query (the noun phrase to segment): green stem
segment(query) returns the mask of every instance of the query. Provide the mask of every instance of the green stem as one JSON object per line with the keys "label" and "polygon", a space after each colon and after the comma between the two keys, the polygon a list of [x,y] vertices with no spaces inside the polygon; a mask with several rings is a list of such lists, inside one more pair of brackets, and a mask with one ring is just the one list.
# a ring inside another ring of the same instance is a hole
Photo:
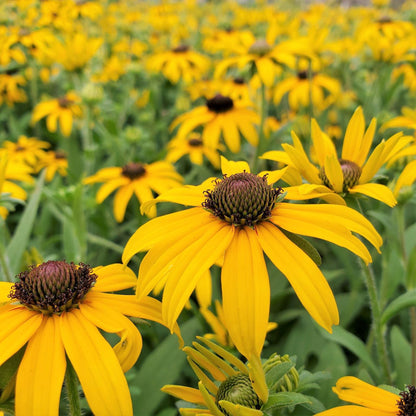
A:
{"label": "green stem", "polygon": [[78,388],[78,379],[75,371],[69,359],[67,359],[67,367],[65,377],[65,386],[69,407],[69,416],[81,416],[81,410],[79,393]]}
{"label": "green stem", "polygon": [[261,114],[259,130],[259,138],[257,147],[254,155],[254,159],[252,165],[253,173],[257,173],[259,169],[259,165],[260,161],[259,157],[264,153],[264,147],[265,139],[264,130],[264,126],[268,110],[267,106],[266,93],[266,87],[262,81],[261,88]]}
{"label": "green stem", "polygon": [[0,264],[2,272],[5,277],[7,282],[12,282],[13,280],[11,272],[4,254],[5,254],[4,247],[1,247],[0,250]]}
{"label": "green stem", "polygon": [[414,307],[410,307],[409,312],[410,316],[411,334],[411,346],[412,344],[411,353],[411,383],[412,385],[416,385],[416,334],[416,307],[412,306]]}
{"label": "green stem", "polygon": [[361,268],[362,269],[369,298],[372,315],[372,322],[376,347],[379,363],[381,367],[383,375],[383,382],[391,384],[390,368],[386,342],[385,341],[385,336],[382,323],[381,322],[381,311],[374,274],[371,267],[360,260]]}

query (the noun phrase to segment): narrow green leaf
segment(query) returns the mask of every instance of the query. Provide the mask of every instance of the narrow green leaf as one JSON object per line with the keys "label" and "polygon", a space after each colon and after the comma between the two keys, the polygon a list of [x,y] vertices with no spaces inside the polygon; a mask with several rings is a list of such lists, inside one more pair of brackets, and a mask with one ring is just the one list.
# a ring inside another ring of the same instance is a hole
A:
{"label": "narrow green leaf", "polygon": [[275,366],[270,369],[266,374],[266,382],[268,387],[270,388],[284,376],[294,365],[295,364],[290,361],[286,362],[282,362]]}
{"label": "narrow green leaf", "polygon": [[285,407],[298,405],[301,404],[308,403],[312,404],[310,398],[300,393],[294,392],[281,392],[270,395],[267,402],[263,405],[262,410],[267,412],[268,410]]}
{"label": "narrow green leaf", "polygon": [[416,306],[416,289],[414,289],[401,295],[392,301],[385,309],[382,315],[381,320],[382,324],[386,323],[404,309],[408,308],[412,306]]}
{"label": "narrow green leaf", "polygon": [[406,287],[409,289],[415,289],[416,287],[416,246],[414,246],[412,250],[408,259],[407,265],[406,276]]}
{"label": "narrow green leaf", "polygon": [[379,372],[379,368],[375,364],[364,343],[358,337],[339,326],[333,327],[333,333],[331,334],[323,330],[320,331],[322,335],[329,340],[336,342],[346,348],[357,356],[367,367],[374,375],[378,376]]}
{"label": "narrow green leaf", "polygon": [[280,229],[287,237],[301,249],[319,266],[321,265],[322,261],[321,257],[319,253],[312,244],[310,244],[307,240],[300,236],[292,233],[286,230]]}
{"label": "narrow green leaf", "polygon": [[401,388],[405,386],[410,383],[411,377],[411,367],[409,364],[412,350],[410,342],[406,339],[401,330],[398,326],[392,326],[390,334],[390,342],[392,355],[394,364],[395,374],[395,385]]}
{"label": "narrow green leaf", "polygon": [[15,232],[11,240],[6,249],[6,258],[8,262],[10,271],[14,275],[18,274],[23,254],[27,247],[37,213],[45,177],[45,170],[43,170],[37,181],[36,186],[23,213]]}

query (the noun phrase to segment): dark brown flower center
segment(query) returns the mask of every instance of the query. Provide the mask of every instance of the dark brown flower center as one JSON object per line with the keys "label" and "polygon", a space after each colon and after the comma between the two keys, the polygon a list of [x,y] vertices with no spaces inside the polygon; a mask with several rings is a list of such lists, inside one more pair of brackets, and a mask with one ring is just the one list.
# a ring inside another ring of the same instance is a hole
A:
{"label": "dark brown flower center", "polygon": [[233,79],[233,83],[239,85],[243,85],[245,84],[245,80],[241,77],[237,77]]}
{"label": "dark brown flower center", "polygon": [[214,98],[208,99],[206,104],[209,110],[214,112],[217,113],[222,113],[226,112],[230,110],[234,107],[234,103],[232,99],[230,97],[221,95],[222,94],[218,94],[213,97]]}
{"label": "dark brown flower center", "polygon": [[[343,192],[348,192],[348,190],[357,184],[359,180],[362,171],[360,167],[355,163],[351,161],[343,159],[339,160],[344,178],[343,183]],[[319,176],[325,185],[330,188],[333,189],[331,184],[325,173],[325,170],[323,166],[320,171]]]}
{"label": "dark brown flower center", "polygon": [[254,409],[260,409],[263,403],[262,402],[253,389],[251,381],[248,375],[240,373],[227,378],[227,379],[220,384],[216,397],[216,403],[219,408],[226,416],[230,415],[219,405],[219,401],[224,400],[228,401],[232,403],[242,405]]}
{"label": "dark brown flower center", "polygon": [[15,299],[30,309],[45,314],[58,314],[76,307],[89,291],[98,277],[93,273],[89,266],[81,263],[78,266],[73,263],[68,263],[64,261],[49,261],[36,266],[32,266],[26,271],[21,273],[17,276],[18,280],[13,286],[10,295],[10,299]]}
{"label": "dark brown flower center", "polygon": [[68,108],[74,101],[64,96],[65,97],[62,97],[58,98],[58,103],[61,108]]}
{"label": "dark brown flower center", "polygon": [[224,177],[222,180],[217,180],[215,187],[212,191],[205,191],[206,199],[203,203],[202,206],[219,218],[236,226],[242,226],[246,225],[251,227],[260,222],[270,217],[277,198],[282,192],[282,188],[273,189],[267,182],[266,176],[260,177],[251,173],[243,172]]}
{"label": "dark brown flower center", "polygon": [[400,393],[401,399],[397,401],[397,407],[399,410],[397,416],[416,416],[416,388],[412,385],[408,385],[406,390]]}
{"label": "dark brown flower center", "polygon": [[132,180],[136,179],[142,176],[146,173],[146,170],[144,165],[140,163],[129,162],[129,163],[125,165],[122,169],[122,175]]}
{"label": "dark brown flower center", "polygon": [[382,24],[386,24],[394,22],[393,21],[391,17],[386,15],[381,17],[375,22]]}
{"label": "dark brown flower center", "polygon": [[190,47],[187,45],[180,45],[176,47],[171,50],[175,53],[184,53],[190,50]]}
{"label": "dark brown flower center", "polygon": [[55,158],[58,159],[65,159],[67,158],[66,153],[66,152],[62,150],[58,150],[56,151],[55,152]]}
{"label": "dark brown flower center", "polygon": [[199,138],[191,138],[188,140],[188,144],[192,147],[201,147],[203,144],[202,140]]}
{"label": "dark brown flower center", "polygon": [[303,80],[307,79],[309,78],[309,74],[308,71],[304,70],[305,71],[299,71],[297,75],[298,79]]}
{"label": "dark brown flower center", "polygon": [[271,47],[269,43],[264,39],[259,39],[254,42],[250,47],[248,52],[259,56],[263,56],[270,52],[272,48]]}

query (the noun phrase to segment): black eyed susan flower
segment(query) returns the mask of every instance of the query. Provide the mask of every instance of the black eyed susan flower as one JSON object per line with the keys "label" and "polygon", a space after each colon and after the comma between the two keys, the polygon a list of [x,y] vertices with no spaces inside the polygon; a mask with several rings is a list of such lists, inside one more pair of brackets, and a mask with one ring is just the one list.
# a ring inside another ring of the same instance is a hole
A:
{"label": "black eyed susan flower", "polygon": [[[182,184],[182,177],[176,172],[171,164],[166,162],[157,162],[150,164],[146,164],[130,162],[122,167],[109,167],[101,169],[95,174],[85,179],[83,184],[90,184],[100,182],[104,182],[97,193],[96,200],[98,204],[102,203],[114,190],[118,189],[115,196],[113,210],[115,219],[119,222],[123,221],[128,203],[134,193],[141,204],[154,198],[152,190],[159,194],[165,192],[171,188],[177,187]],[[151,217],[156,216],[156,210],[154,206],[147,214]]]}
{"label": "black eyed susan flower", "polygon": [[[76,372],[92,412],[96,415],[116,415],[125,416],[133,414],[130,394],[124,373],[133,366],[140,354],[142,346],[141,336],[136,327],[125,315],[161,322],[160,301],[145,296],[139,302],[134,295],[122,295],[107,293],[133,287],[136,283],[135,273],[118,263],[92,269],[84,264],[77,265],[63,261],[48,261],[37,266],[33,266],[18,275],[16,283],[0,282],[0,365],[26,345],[22,360],[17,371],[15,401],[16,415],[58,415],[60,396],[68,359]],[[106,332],[116,333],[121,341],[112,348],[100,332],[99,328]]]}
{"label": "black eyed susan flower", "polygon": [[320,197],[334,203],[345,204],[343,197],[349,194],[362,194],[381,201],[391,207],[396,204],[396,200],[392,192],[387,186],[370,182],[384,164],[396,159],[414,139],[399,132],[386,140],[382,140],[369,156],[377,121],[373,118],[366,131],[362,108],[358,107],[348,124],[343,143],[341,158],[338,158],[335,146],[327,135],[323,133],[314,119],[311,125],[313,146],[319,167],[312,163],[308,157],[299,138],[292,131],[293,145],[283,144],[284,152],[272,151],[266,153],[261,157],[283,162],[300,174],[309,183],[288,188],[288,199],[308,199]]}
{"label": "black eyed susan flower", "polygon": [[[369,221],[356,211],[345,206],[331,205],[303,205],[281,202],[284,190],[271,186],[281,176],[281,172],[268,176],[251,174],[247,162],[230,162],[222,158],[223,179],[209,180],[198,186],[189,186],[173,189],[159,196],[156,201],[167,201],[194,206],[192,208],[153,219],[138,229],[129,240],[123,252],[123,263],[127,264],[134,255],[141,251],[148,251],[140,266],[137,292],[145,296],[162,280],[166,279],[163,296],[163,315],[169,327],[175,322],[203,273],[219,259],[224,259],[221,276],[224,317],[232,341],[239,351],[247,358],[260,355],[268,327],[270,296],[269,279],[263,252],[288,279],[301,302],[315,320],[328,331],[338,323],[338,311],[331,289],[315,262],[294,241],[293,233],[320,238],[346,248],[361,257],[368,263],[372,259],[366,247],[351,231],[361,234],[378,249],[383,241]],[[144,211],[148,210],[155,202],[150,202],[142,206]]]}
{"label": "black eyed susan flower", "polygon": [[218,152],[223,147],[219,144],[217,148],[213,148],[206,146],[203,142],[200,134],[193,132],[188,135],[185,139],[175,138],[170,141],[168,145],[168,152],[166,158],[167,162],[173,163],[188,154],[191,162],[198,165],[202,165],[204,160],[204,155],[215,168],[220,168],[220,156]]}
{"label": "black eyed susan flower", "polygon": [[46,153],[46,151],[50,146],[49,142],[42,141],[33,137],[28,138],[26,135],[20,135],[16,142],[8,141],[4,141],[2,146],[6,151],[10,160],[20,161],[27,164],[32,167],[34,167],[40,159],[44,157]]}
{"label": "black eyed susan flower", "polygon": [[412,416],[416,415],[416,388],[411,385],[407,386],[406,390],[396,394],[378,387],[373,386],[355,377],[348,376],[339,378],[333,390],[341,399],[355,404],[352,405],[340,406],[317,414],[316,416]]}
{"label": "black eyed susan flower", "polygon": [[46,167],[46,175],[45,177],[47,181],[51,181],[54,177],[56,173],[62,176],[66,176],[67,174],[68,162],[67,157],[65,152],[57,150],[58,151],[51,151],[45,152],[44,156],[41,157],[38,164],[38,169],[39,171]]}
{"label": "black eyed susan flower", "polygon": [[234,153],[238,153],[240,149],[240,133],[244,136],[251,145],[256,146],[258,142],[258,133],[255,127],[260,121],[259,115],[250,109],[247,103],[240,101],[235,101],[230,97],[217,94],[212,98],[208,99],[205,106],[199,106],[188,112],[177,117],[170,126],[171,130],[180,125],[177,134],[177,138],[184,138],[198,126],[203,126],[202,139],[205,145],[212,148],[217,148],[220,140],[221,134],[227,147]]}
{"label": "black eyed susan flower", "polygon": [[81,117],[82,114],[80,106],[80,98],[74,92],[70,92],[59,98],[44,101],[37,104],[33,110],[32,119],[32,123],[35,123],[46,116],[46,125],[49,132],[57,132],[58,119],[63,136],[69,137],[71,133],[74,115],[76,117]]}

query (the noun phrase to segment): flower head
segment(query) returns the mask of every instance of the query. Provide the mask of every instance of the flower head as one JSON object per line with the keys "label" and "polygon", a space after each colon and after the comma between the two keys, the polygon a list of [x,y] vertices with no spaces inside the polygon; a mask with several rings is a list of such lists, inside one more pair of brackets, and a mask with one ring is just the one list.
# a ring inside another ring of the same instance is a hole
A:
{"label": "flower head", "polygon": [[239,351],[250,360],[252,356],[259,356],[264,342],[268,326],[270,295],[269,279],[263,252],[267,255],[274,265],[287,277],[303,305],[320,325],[329,331],[338,323],[338,313],[334,297],[328,284],[318,267],[308,254],[296,244],[292,233],[321,238],[346,248],[370,263],[371,257],[366,247],[351,231],[361,234],[377,248],[381,245],[381,238],[368,220],[354,210],[344,206],[328,205],[305,205],[282,202],[284,194],[272,185],[283,173],[253,175],[246,162],[230,162],[222,158],[223,179],[209,180],[198,186],[187,186],[171,190],[141,207],[145,211],[158,201],[168,201],[194,206],[192,208],[153,219],[138,229],[129,240],[123,252],[123,262],[127,263],[137,252],[148,251],[140,266],[138,284],[138,293],[147,294],[161,281],[165,282],[163,297],[163,313],[168,325],[176,320],[202,275],[219,259],[224,259],[221,275],[224,319],[232,341]]}
{"label": "flower head", "polygon": [[[16,414],[33,415],[58,415],[61,390],[68,358],[77,374],[92,412],[97,415],[132,415],[132,406],[128,386],[123,373],[132,367],[140,354],[142,345],[141,335],[135,326],[125,315],[143,318],[161,322],[160,302],[147,296],[138,302],[134,295],[122,295],[107,293],[132,287],[137,282],[134,273],[120,264],[116,264],[92,269],[84,264],[77,265],[63,261],[47,261],[19,274],[16,283],[0,283],[0,320],[2,330],[0,336],[0,365],[26,345],[23,357],[17,372],[15,400]],[[112,348],[101,334],[98,328],[110,333],[116,333],[120,338],[120,342]]]}

